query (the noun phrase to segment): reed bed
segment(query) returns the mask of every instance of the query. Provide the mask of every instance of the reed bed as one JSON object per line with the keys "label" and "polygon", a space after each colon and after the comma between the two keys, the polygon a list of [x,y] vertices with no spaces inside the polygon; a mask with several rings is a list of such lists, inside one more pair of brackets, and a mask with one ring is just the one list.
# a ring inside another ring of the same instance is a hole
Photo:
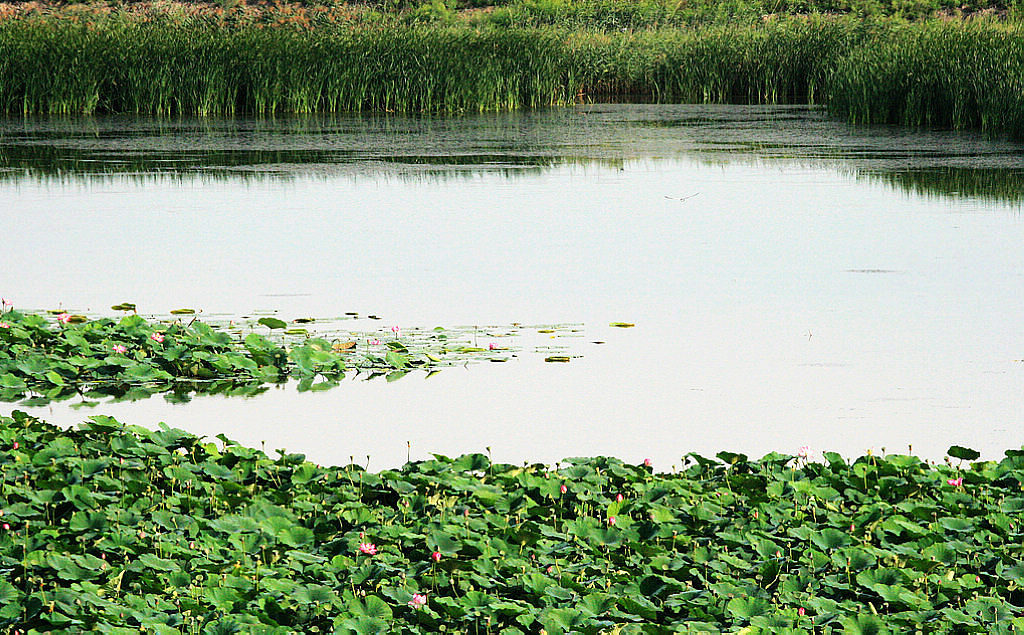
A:
{"label": "reed bed", "polygon": [[641,94],[665,101],[723,102],[736,100],[774,103],[811,97],[822,73],[821,52],[835,49],[848,39],[849,28],[835,23],[786,23],[757,28],[723,27],[614,34],[576,32],[553,28],[496,29],[459,27],[301,28],[143,22],[124,20],[84,23],[36,19],[0,24],[0,110],[7,113],[56,114],[121,112],[159,115],[363,111],[443,111],[498,110],[564,104],[595,94]]}
{"label": "reed bed", "polygon": [[601,95],[642,95],[665,102],[822,103],[853,121],[974,127],[1024,136],[1024,35],[1018,27],[989,23],[916,23],[819,18],[776,19],[762,24],[662,29],[619,33],[591,32],[551,27],[512,28],[408,25],[372,26],[228,25],[199,21],[135,20],[112,15],[100,20],[75,22],[54,17],[0,21],[0,111],[10,114],[134,113],[160,115],[258,114],[361,111],[410,112],[450,112],[515,109],[565,104]]}
{"label": "reed bed", "polygon": [[836,60],[828,84],[827,102],[833,111],[857,123],[897,123],[907,125],[929,125],[1001,131],[1016,137],[1024,137],[1024,32],[1019,25],[951,22],[901,26],[875,32]]}
{"label": "reed bed", "polygon": [[394,29],[364,29],[226,28],[208,25],[114,22],[98,25],[45,21],[7,23],[0,28],[0,110],[8,113],[53,114],[120,112],[158,115],[362,111],[444,111],[509,109],[566,103],[577,90],[560,76],[559,41],[551,33],[531,30],[490,34],[468,29],[410,28]]}

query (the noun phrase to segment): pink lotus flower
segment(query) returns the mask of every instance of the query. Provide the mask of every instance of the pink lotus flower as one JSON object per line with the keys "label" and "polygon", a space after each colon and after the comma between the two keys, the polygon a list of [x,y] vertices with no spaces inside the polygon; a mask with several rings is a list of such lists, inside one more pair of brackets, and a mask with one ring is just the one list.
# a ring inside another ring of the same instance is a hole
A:
{"label": "pink lotus flower", "polygon": [[409,601],[408,605],[413,608],[416,609],[420,608],[426,605],[427,601],[426,595],[422,594],[416,594],[414,593],[411,600]]}
{"label": "pink lotus flower", "polygon": [[618,502],[622,502],[623,500],[623,496],[620,492],[619,494],[617,494],[615,499],[617,503]]}
{"label": "pink lotus flower", "polygon": [[378,552],[375,544],[371,543],[359,543],[359,551],[364,554],[370,555],[374,555]]}
{"label": "pink lotus flower", "polygon": [[367,344],[373,346],[378,346],[382,343],[379,339],[375,338],[371,340],[367,339]]}
{"label": "pink lotus flower", "polygon": [[549,565],[546,570],[547,573],[549,574],[553,573],[554,569],[553,565]]}
{"label": "pink lotus flower", "polygon": [[114,352],[119,354],[123,354],[127,352],[127,348],[124,346],[120,344],[116,344],[112,346],[113,353]]}
{"label": "pink lotus flower", "polygon": [[804,607],[799,607],[797,612],[800,617],[804,616],[806,612]]}
{"label": "pink lotus flower", "polygon": [[442,555],[439,551],[434,551],[431,555],[431,559],[435,562],[440,562]]}
{"label": "pink lotus flower", "polygon": [[616,517],[612,516],[609,516],[607,520],[607,524],[610,526],[614,526],[616,523]]}
{"label": "pink lotus flower", "polygon": [[399,336],[400,329],[397,325],[391,327],[391,330],[397,338],[398,334]]}
{"label": "pink lotus flower", "polygon": [[813,452],[810,447],[805,445],[800,447],[797,452],[797,456],[805,460],[808,460],[813,457]]}
{"label": "pink lotus flower", "polygon": [[646,467],[652,467],[652,462],[650,458],[645,458],[642,464]]}
{"label": "pink lotus flower", "polygon": [[159,332],[155,332],[150,335],[150,339],[158,343],[163,343],[165,338],[163,334]]}
{"label": "pink lotus flower", "polygon": [[490,343],[489,346],[489,350],[493,351],[498,349],[498,346],[494,343]]}
{"label": "pink lotus flower", "polygon": [[4,307],[13,306],[12,302],[5,298],[0,298],[0,306]]}
{"label": "pink lotus flower", "polygon": [[7,523],[3,523],[2,528],[4,531],[10,530],[10,525]]}
{"label": "pink lotus flower", "polygon": [[947,479],[947,484],[954,487],[961,487],[963,484],[963,477],[959,477],[954,479]]}
{"label": "pink lotus flower", "polygon": [[560,492],[563,494],[565,494],[568,490],[566,485],[564,484],[563,483],[560,487]]}
{"label": "pink lotus flower", "polygon": [[58,315],[56,319],[62,324],[66,324],[69,323],[71,317],[69,313],[63,312]]}
{"label": "pink lotus flower", "polygon": [[16,450],[19,448],[19,443],[16,441],[14,441],[12,447],[15,451]]}
{"label": "pink lotus flower", "polygon": [[8,329],[10,328],[10,324],[6,322],[0,322],[0,328]]}

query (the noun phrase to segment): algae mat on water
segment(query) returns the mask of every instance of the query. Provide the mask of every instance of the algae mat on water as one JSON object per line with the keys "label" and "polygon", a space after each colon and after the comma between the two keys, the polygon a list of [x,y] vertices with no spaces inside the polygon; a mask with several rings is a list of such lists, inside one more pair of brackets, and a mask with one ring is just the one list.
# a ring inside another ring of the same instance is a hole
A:
{"label": "algae mat on water", "polygon": [[321,467],[280,450],[277,459],[221,438],[220,445],[168,427],[153,431],[99,416],[75,430],[62,430],[19,412],[0,418],[0,625],[12,631],[182,632],[501,633],[637,633],[816,630],[823,632],[1006,632],[1020,627],[1024,563],[1020,562],[1024,451],[1009,451],[1001,462],[971,462],[978,454],[955,445],[946,464],[933,465],[911,456],[862,457],[852,462],[827,452],[822,462],[775,453],[758,460],[723,452],[714,460],[688,454],[681,470],[666,473],[608,458],[575,458],[557,466],[496,464],[480,454],[418,462],[373,474],[357,466]]}

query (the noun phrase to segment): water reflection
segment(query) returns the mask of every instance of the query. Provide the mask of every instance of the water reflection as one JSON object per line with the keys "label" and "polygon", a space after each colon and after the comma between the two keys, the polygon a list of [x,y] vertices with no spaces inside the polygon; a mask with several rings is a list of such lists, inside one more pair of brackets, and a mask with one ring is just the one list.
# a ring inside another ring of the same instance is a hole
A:
{"label": "water reflection", "polygon": [[565,109],[512,113],[493,113],[455,117],[421,116],[303,116],[269,119],[146,119],[118,117],[0,120],[0,181],[75,182],[98,178],[125,178],[135,182],[162,180],[241,181],[289,181],[297,178],[380,177],[387,174],[406,181],[460,180],[484,172],[513,178],[567,166],[623,167],[627,161],[687,158],[704,164],[796,164],[811,168],[830,168],[913,194],[1019,203],[1024,197],[1024,158],[1017,144],[970,133],[882,126],[848,126],[827,117],[821,110],[805,106],[666,106],[609,104]]}
{"label": "water reflection", "polygon": [[[416,457],[434,450],[448,455],[490,447],[501,461],[553,461],[571,455],[609,454],[668,466],[689,450],[710,456],[725,448],[752,455],[808,445],[850,454],[882,446],[937,457],[954,442],[993,454],[1019,445],[1024,307],[1018,300],[1024,275],[1024,223],[1005,209],[1020,206],[1020,146],[971,134],[842,125],[809,108],[602,105],[575,109],[457,117],[361,117],[162,121],[122,118],[8,121],[0,126],[0,232],[5,238],[0,293],[28,306],[104,309],[127,299],[149,313],[188,305],[211,312],[277,310],[290,317],[372,313],[402,326],[585,322],[572,364],[545,363],[542,355],[390,382],[353,380],[336,390],[302,393],[276,385],[253,399],[202,397],[182,406],[159,399],[104,402],[102,412],[131,423],[165,422],[191,431],[304,452],[323,463],[371,453],[377,466],[404,462],[410,440]],[[32,410],[53,423],[71,425],[84,417],[61,402]],[[637,324],[633,329],[610,328],[618,320]]]}
{"label": "water reflection", "polygon": [[1008,168],[938,167],[936,168],[886,172],[865,172],[866,176],[913,194],[921,196],[941,196],[957,198],[971,198],[997,202],[1020,203],[1024,198],[1024,169],[1018,167]]}

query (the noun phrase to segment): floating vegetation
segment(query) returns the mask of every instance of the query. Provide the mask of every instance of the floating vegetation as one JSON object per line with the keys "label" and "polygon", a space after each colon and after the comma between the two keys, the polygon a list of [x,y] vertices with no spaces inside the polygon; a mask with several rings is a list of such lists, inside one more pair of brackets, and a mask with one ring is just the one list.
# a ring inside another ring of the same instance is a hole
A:
{"label": "floating vegetation", "polygon": [[[347,375],[396,380],[415,370],[431,371],[476,361],[506,361],[521,350],[517,345],[478,344],[479,338],[510,338],[541,329],[562,336],[578,337],[578,325],[443,328],[403,330],[396,326],[372,331],[354,331],[341,325],[357,316],[319,322],[316,333],[273,317],[235,321],[201,321],[194,310],[175,310],[165,319],[147,319],[134,313],[117,319],[100,317],[94,319],[57,310],[48,315],[11,310],[0,313],[0,401],[19,401],[29,406],[44,405],[50,401],[81,397],[83,406],[95,406],[98,399],[135,400],[162,393],[171,401],[188,401],[192,393],[253,396],[273,385],[293,379],[299,391],[324,390],[337,386]],[[310,318],[299,318],[304,327],[315,322]]]}
{"label": "floating vegetation", "polygon": [[712,459],[690,454],[670,473],[609,458],[576,458],[558,466],[493,464],[484,454],[434,458],[373,474],[359,466],[321,467],[280,449],[276,459],[218,436],[219,444],[165,426],[155,431],[96,416],[76,430],[62,430],[19,412],[0,418],[0,481],[3,493],[0,521],[0,628],[28,631],[165,632],[243,632],[433,633],[437,632],[554,633],[729,631],[901,632],[947,630],[1008,632],[1024,626],[1021,613],[1024,451],[1008,451],[1002,461],[973,462],[979,454],[954,445],[945,464],[933,465],[909,455],[865,456],[851,462],[831,452],[815,463],[804,448],[797,456],[772,453],[759,460],[725,452]]}

